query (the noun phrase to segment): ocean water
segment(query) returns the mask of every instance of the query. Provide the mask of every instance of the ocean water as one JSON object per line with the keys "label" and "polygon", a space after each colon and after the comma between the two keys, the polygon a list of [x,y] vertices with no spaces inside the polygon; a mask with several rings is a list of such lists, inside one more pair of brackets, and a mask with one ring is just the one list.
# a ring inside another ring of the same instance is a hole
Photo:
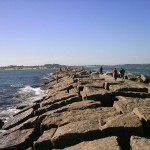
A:
{"label": "ocean water", "polygon": [[[2,119],[6,122],[11,116],[19,111],[16,107],[22,105],[28,105],[32,103],[36,100],[41,99],[48,91],[40,89],[40,85],[47,80],[47,75],[54,72],[54,70],[52,69],[47,69],[45,70],[0,70],[0,119]],[[103,71],[106,72],[112,71],[115,67],[119,71],[122,66],[125,69],[126,73],[142,74],[150,76],[150,65],[126,65],[108,66],[104,66],[103,64]],[[94,71],[98,71],[99,70],[99,66],[85,66],[85,70],[86,69]]]}
{"label": "ocean water", "polygon": [[46,96],[47,91],[40,88],[40,85],[44,83],[47,79],[48,74],[52,73],[55,71],[52,69],[42,69],[40,70],[0,70],[0,119],[6,121],[14,114],[18,112],[19,110],[15,107],[22,105],[28,105],[39,99],[41,99],[45,94]]}

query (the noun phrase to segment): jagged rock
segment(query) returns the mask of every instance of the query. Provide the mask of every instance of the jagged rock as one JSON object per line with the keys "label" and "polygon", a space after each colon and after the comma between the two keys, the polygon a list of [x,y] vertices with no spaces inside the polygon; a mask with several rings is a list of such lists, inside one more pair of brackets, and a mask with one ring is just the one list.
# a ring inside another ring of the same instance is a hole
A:
{"label": "jagged rock", "polygon": [[33,117],[33,108],[30,108],[30,109],[23,112],[15,116],[9,120],[8,121],[5,125],[4,123],[3,129],[6,129],[4,130],[9,129],[13,127],[22,123],[31,117]]}
{"label": "jagged rock", "polygon": [[150,119],[150,105],[146,106],[143,106],[135,108],[134,108],[133,112],[142,120],[143,118],[145,121],[149,121]]}
{"label": "jagged rock", "polygon": [[76,93],[71,92],[67,93],[67,92],[62,91],[58,93],[56,93],[52,95],[51,96],[50,98],[42,102],[41,101],[41,105],[40,103],[41,107],[48,105],[49,105],[53,104],[57,102],[66,100],[72,97],[76,96]]}
{"label": "jagged rock", "polygon": [[138,107],[133,109],[133,111],[135,114],[136,115],[137,115],[142,122],[143,126],[144,133],[145,137],[146,137],[150,138],[150,129],[149,131],[150,123],[150,105],[146,105],[148,106],[144,106]]}
{"label": "jagged rock", "polygon": [[58,126],[62,126],[69,123],[79,121],[90,119],[95,119],[99,118],[99,122],[102,124],[103,124],[108,121],[106,120],[110,117],[119,115],[119,114],[114,108],[110,107],[102,107],[93,109],[77,110],[72,110],[60,113],[58,113],[48,112],[44,114],[46,116],[44,120],[42,121],[41,126],[42,131],[50,129],[51,127]]}
{"label": "jagged rock", "polygon": [[52,136],[53,136],[56,131],[57,128],[52,128],[49,130],[44,131],[44,133],[40,136],[38,140],[34,142],[34,150],[45,150],[52,149],[53,145],[51,141]]}
{"label": "jagged rock", "polygon": [[143,137],[133,136],[131,136],[130,142],[131,150],[150,150],[150,139],[147,139]]}
{"label": "jagged rock", "polygon": [[63,149],[65,150],[80,150],[78,149],[83,150],[121,150],[121,149],[118,143],[117,138],[118,137],[113,136],[111,137],[109,137],[98,139],[91,141],[86,141],[70,147],[66,148]]}
{"label": "jagged rock", "polygon": [[27,105],[19,105],[21,106],[17,106],[16,109],[23,109],[29,106]]}
{"label": "jagged rock", "polygon": [[115,91],[117,92],[112,92],[112,96],[114,97],[119,96],[129,97],[138,98],[149,98],[150,97],[150,93],[138,92],[130,92],[132,91],[128,92],[120,91]]}
{"label": "jagged rock", "polygon": [[9,134],[5,135],[1,137],[0,138],[0,149],[5,150],[12,149],[16,149],[20,150],[20,149],[24,150],[30,147],[31,147],[33,141],[35,137],[33,136],[35,131],[34,129],[29,129],[25,130],[18,130]]}
{"label": "jagged rock", "polygon": [[108,136],[113,135],[117,136],[122,140],[120,141],[129,142],[128,139],[129,141],[130,136],[134,135],[143,136],[143,130],[141,121],[137,118],[137,116],[132,113],[126,113],[128,114],[123,114],[113,117],[109,118],[109,119],[106,123],[106,124],[100,127],[101,130],[105,136]]}
{"label": "jagged rock", "polygon": [[144,83],[146,83],[150,81],[150,77],[149,77],[145,75],[141,75],[141,77],[140,77]]}
{"label": "jagged rock", "polygon": [[72,103],[80,101],[80,99],[76,96],[74,97],[68,98],[68,99],[57,102],[52,104],[48,106],[46,106],[42,108],[40,108],[40,109],[35,111],[34,114],[36,115],[40,115],[48,111],[54,110],[62,107]]}
{"label": "jagged rock", "polygon": [[65,125],[58,128],[55,133],[51,140],[54,145],[55,148],[65,148],[65,147],[73,145],[88,139],[89,140],[91,140],[99,137],[100,135],[99,124],[98,120],[94,119],[96,120],[86,120],[75,122],[70,123]]}
{"label": "jagged rock", "polygon": [[92,72],[91,74],[91,78],[94,79],[99,79],[100,77],[98,72]]}
{"label": "jagged rock", "polygon": [[132,84],[131,85],[121,84],[114,84],[116,85],[111,85],[109,86],[109,90],[114,92],[115,91],[124,91],[124,92],[128,91],[129,93],[129,91],[134,92],[144,92],[148,93],[148,89],[145,87],[141,87],[140,85],[136,85]]}
{"label": "jagged rock", "polygon": [[141,106],[145,106],[149,105],[150,107],[150,99],[144,99],[138,98],[128,97],[118,96],[117,99],[118,97],[119,101],[115,101],[113,106],[118,112],[125,113],[132,112],[134,108]]}
{"label": "jagged rock", "polygon": [[19,113],[14,114],[14,116],[18,116],[17,115],[22,113],[28,110],[29,110],[33,109],[34,111],[40,107],[40,104],[38,103],[36,103],[30,106],[25,107],[25,108],[18,112]]}
{"label": "jagged rock", "polygon": [[104,106],[112,106],[112,102],[113,104],[111,97],[111,92],[110,94],[107,90],[103,89],[99,89],[97,90],[96,88],[90,87],[85,87],[83,91],[82,96],[83,100],[91,100],[100,101],[103,107]]}
{"label": "jagged rock", "polygon": [[98,102],[91,100],[87,100],[83,101],[75,102],[73,103],[58,109],[53,112],[57,113],[56,112],[58,113],[66,111],[77,110],[82,110],[91,108],[92,109],[96,108],[101,107],[101,103],[99,102]]}
{"label": "jagged rock", "polygon": [[136,81],[138,76],[137,75],[129,74],[127,75],[128,79],[129,80]]}

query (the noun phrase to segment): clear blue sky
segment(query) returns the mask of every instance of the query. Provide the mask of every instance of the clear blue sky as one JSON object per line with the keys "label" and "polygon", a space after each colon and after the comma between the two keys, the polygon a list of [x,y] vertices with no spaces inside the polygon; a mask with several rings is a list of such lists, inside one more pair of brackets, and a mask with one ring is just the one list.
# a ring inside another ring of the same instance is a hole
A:
{"label": "clear blue sky", "polygon": [[80,65],[101,64],[111,65],[115,64],[144,63],[150,63],[150,0],[0,0],[0,66],[11,65],[38,65],[50,63],[56,63],[70,65]]}

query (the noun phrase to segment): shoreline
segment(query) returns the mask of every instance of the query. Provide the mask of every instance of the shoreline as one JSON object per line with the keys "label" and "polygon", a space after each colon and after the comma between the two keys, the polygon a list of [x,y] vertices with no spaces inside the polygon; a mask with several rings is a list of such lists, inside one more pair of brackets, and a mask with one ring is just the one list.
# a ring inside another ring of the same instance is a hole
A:
{"label": "shoreline", "polygon": [[[5,124],[4,124],[2,128],[4,132],[0,134],[0,149],[7,149],[12,147],[16,147],[13,149],[26,149],[30,150],[47,149],[68,149],[72,150],[79,149],[84,146],[87,150],[89,147],[97,149],[101,146],[101,150],[103,148],[110,149],[110,145],[114,146],[117,150],[134,148],[134,143],[137,138],[139,142],[143,140],[147,141],[141,146],[143,147],[150,142],[150,132],[148,128],[150,124],[150,118],[145,114],[150,113],[150,80],[144,76],[140,76],[133,75],[127,76],[123,81],[120,77],[115,81],[111,75],[112,74],[104,74],[102,75],[97,72],[87,71],[89,70],[71,69],[66,70],[53,73],[53,80],[45,83],[42,87],[48,90],[48,94],[41,99],[31,105],[24,108]],[[20,138],[18,140],[18,134]]]}

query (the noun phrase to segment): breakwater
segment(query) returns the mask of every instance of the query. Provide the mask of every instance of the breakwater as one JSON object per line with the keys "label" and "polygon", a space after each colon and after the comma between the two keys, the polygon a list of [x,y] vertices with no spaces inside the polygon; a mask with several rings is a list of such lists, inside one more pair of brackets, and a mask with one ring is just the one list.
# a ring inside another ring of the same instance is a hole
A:
{"label": "breakwater", "polygon": [[95,150],[99,149],[103,150],[105,149],[109,150],[132,149],[148,149],[150,146],[150,133],[149,129],[150,123],[150,91],[149,78],[145,76],[138,76],[132,75],[126,76],[126,79],[117,78],[116,82],[113,78],[111,73],[101,75],[97,72],[75,69],[64,71],[60,71],[53,75],[53,79],[42,86],[44,88],[49,90],[48,94],[41,99],[37,101],[32,105],[24,108],[5,124],[2,126],[3,131],[0,135],[0,149],[6,150],[7,149],[25,149],[32,150],[64,149],[68,150],[83,149],[88,149]]}

